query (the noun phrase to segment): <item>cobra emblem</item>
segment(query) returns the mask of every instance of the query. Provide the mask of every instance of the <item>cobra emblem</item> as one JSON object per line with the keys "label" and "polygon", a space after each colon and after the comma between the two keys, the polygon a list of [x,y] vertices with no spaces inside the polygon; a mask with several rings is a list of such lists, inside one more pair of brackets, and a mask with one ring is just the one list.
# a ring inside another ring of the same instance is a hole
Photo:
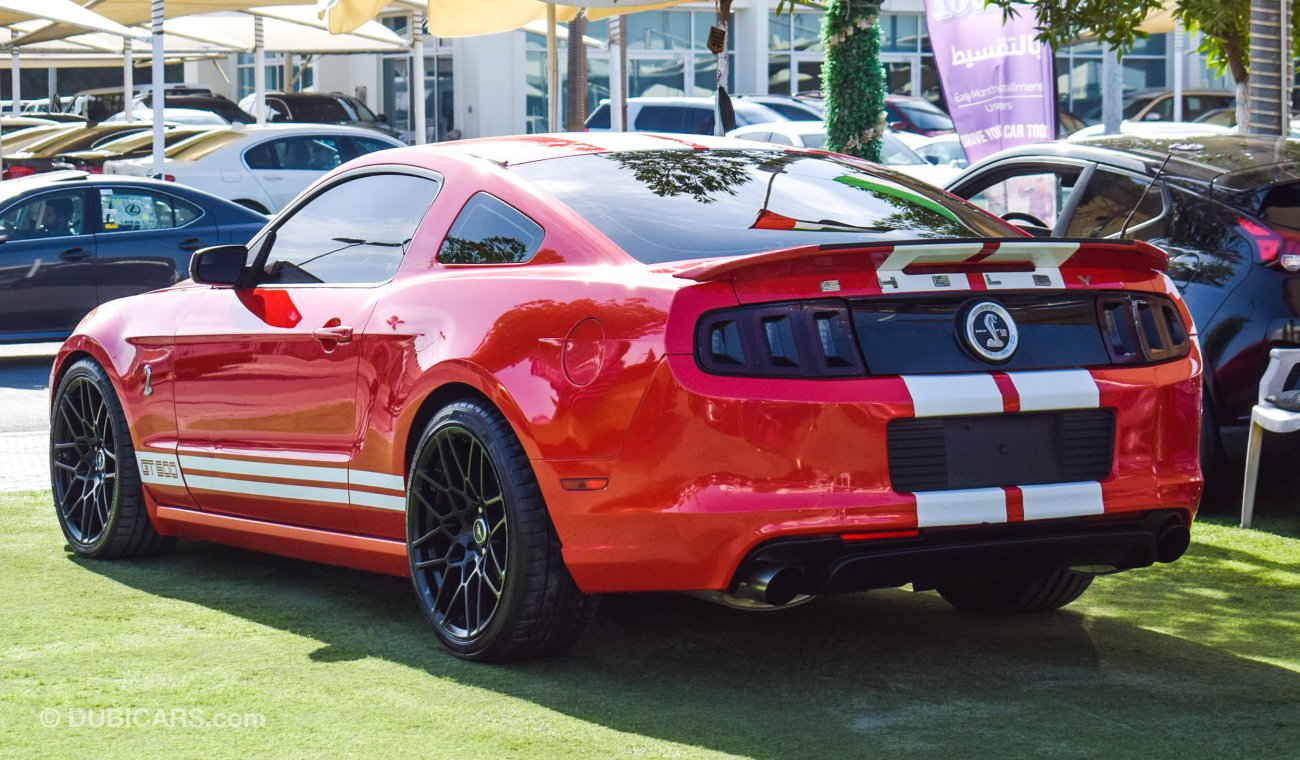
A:
{"label": "cobra emblem", "polygon": [[983,321],[986,328],[989,332],[989,339],[986,343],[986,347],[993,350],[1000,349],[1006,346],[1004,341],[998,337],[998,331],[996,325],[996,316],[992,313],[985,313]]}

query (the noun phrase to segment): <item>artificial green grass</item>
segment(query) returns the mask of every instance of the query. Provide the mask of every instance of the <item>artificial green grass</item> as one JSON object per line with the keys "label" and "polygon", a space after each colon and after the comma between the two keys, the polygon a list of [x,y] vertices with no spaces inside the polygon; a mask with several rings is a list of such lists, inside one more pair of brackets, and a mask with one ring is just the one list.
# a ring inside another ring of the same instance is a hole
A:
{"label": "artificial green grass", "polygon": [[[892,591],[830,597],[783,613],[744,614],[675,594],[607,597],[598,623],[571,655],[548,661],[506,665],[467,665],[443,653],[419,616],[405,581],[185,541],[168,557],[128,562],[90,562],[69,558],[45,493],[0,495],[0,754],[18,757],[506,757],[962,757],[1295,757],[1300,730],[1300,521],[1264,521],[1260,532],[1200,522],[1191,553],[1180,562],[1099,579],[1079,602],[1058,613],[995,619],[956,613],[935,595]],[[261,714],[264,728],[205,728],[155,716],[180,709],[201,720],[224,714]],[[109,709],[130,710],[135,727],[66,726]],[[41,726],[46,709],[56,710],[61,726]]]}

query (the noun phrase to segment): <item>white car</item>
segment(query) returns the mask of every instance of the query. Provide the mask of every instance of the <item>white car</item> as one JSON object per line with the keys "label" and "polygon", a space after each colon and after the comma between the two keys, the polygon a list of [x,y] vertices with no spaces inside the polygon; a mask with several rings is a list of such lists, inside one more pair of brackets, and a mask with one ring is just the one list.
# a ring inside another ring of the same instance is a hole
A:
{"label": "white car", "polygon": [[[379,150],[404,146],[400,141],[368,129],[340,126],[290,125],[245,126],[216,129],[169,147],[165,152],[163,178],[203,190],[263,213],[276,213],[319,177],[352,158]],[[110,161],[105,162],[104,173],[140,176],[153,175],[153,156]]]}
{"label": "white car", "polygon": [[[1120,134],[1143,137],[1172,138],[1236,133],[1236,128],[1203,122],[1141,121],[1123,120],[1120,125]],[[1066,139],[1070,141],[1077,141],[1102,136],[1104,132],[1104,124],[1095,124],[1079,130],[1069,135]]]}
{"label": "white car", "polygon": [[[750,140],[817,149],[824,149],[826,134],[824,125],[818,122],[783,121],[749,125],[730,131],[727,136]],[[960,169],[947,165],[932,165],[910,148],[892,131],[887,130],[882,136],[882,157],[881,164],[931,184],[942,187],[961,173]]]}
{"label": "white car", "polygon": [[[182,108],[165,108],[163,112],[163,118],[166,123],[199,126],[227,126],[231,123],[221,116],[213,112],[196,109]],[[130,122],[153,122],[153,110],[146,107],[138,106],[133,108]],[[101,123],[122,123],[128,121],[124,112],[119,112]]]}

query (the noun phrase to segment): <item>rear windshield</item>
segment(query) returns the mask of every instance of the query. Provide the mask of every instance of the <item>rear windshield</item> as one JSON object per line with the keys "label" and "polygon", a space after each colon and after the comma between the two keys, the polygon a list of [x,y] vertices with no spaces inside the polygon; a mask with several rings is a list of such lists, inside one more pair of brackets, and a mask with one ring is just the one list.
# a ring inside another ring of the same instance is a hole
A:
{"label": "rear windshield", "polygon": [[928,131],[949,130],[954,129],[954,125],[950,117],[938,109],[926,103],[911,101],[913,102],[898,103],[894,104],[916,128]]}
{"label": "rear windshield", "polygon": [[1014,235],[994,218],[951,200],[937,189],[892,172],[875,171],[842,158],[757,150],[667,150],[615,152],[538,161],[514,166],[513,170],[574,210],[632,256],[648,264],[708,257],[735,256],[797,246],[926,238],[978,238]]}

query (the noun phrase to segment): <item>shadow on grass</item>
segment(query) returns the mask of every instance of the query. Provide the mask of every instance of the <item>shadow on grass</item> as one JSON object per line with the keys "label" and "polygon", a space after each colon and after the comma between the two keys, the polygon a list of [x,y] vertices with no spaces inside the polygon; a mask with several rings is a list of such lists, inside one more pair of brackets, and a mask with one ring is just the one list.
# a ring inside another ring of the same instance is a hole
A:
{"label": "shadow on grass", "polygon": [[[891,591],[827,597],[799,609],[763,614],[737,612],[678,595],[607,596],[597,623],[571,655],[546,661],[498,665],[466,664],[443,653],[419,616],[407,581],[184,541],[171,556],[140,563],[77,562],[90,571],[154,595],[183,600],[322,642],[306,667],[375,657],[522,700],[611,729],[723,752],[762,758],[817,757],[913,752],[930,756],[1095,756],[1105,751],[1130,756],[1282,756],[1300,742],[1300,674],[1245,657],[1293,656],[1296,613],[1270,621],[1250,607],[1251,571],[1261,560],[1216,549],[1198,552],[1181,575],[1177,566],[1104,579],[1091,592],[1104,606],[1122,593],[1122,616],[1086,615],[1076,611],[1012,618],[989,618],[959,614],[933,595]],[[1246,606],[1207,601],[1187,590],[1203,578],[1237,583]],[[1190,625],[1218,624],[1211,643],[1147,630],[1141,622],[1163,625],[1182,614]],[[1254,614],[1250,627],[1234,628],[1227,622]]]}

